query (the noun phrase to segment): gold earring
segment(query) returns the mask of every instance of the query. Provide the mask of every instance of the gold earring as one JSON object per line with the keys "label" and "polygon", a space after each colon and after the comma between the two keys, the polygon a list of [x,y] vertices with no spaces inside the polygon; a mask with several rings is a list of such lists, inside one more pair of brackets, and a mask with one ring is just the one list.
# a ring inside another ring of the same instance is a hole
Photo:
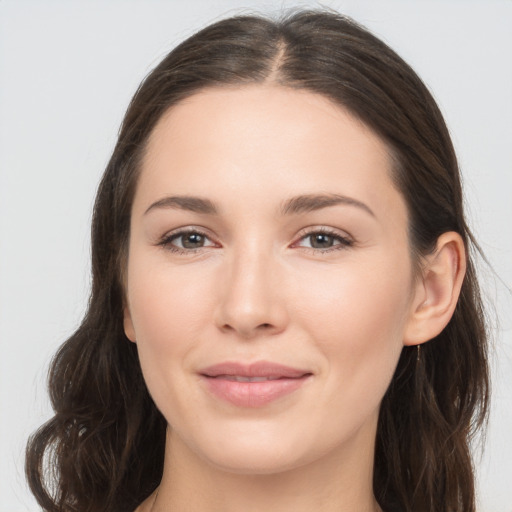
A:
{"label": "gold earring", "polygon": [[417,361],[418,363],[420,359],[420,355],[421,347],[418,343],[417,348]]}

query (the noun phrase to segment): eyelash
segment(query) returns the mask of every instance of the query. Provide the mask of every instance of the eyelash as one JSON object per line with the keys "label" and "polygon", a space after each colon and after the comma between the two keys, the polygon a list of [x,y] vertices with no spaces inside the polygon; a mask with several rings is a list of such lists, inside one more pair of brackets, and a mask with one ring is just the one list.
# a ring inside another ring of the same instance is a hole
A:
{"label": "eyelash", "polygon": [[[311,229],[302,233],[298,241],[292,245],[295,246],[301,241],[314,235],[326,235],[332,237],[337,244],[325,249],[309,247],[302,247],[305,251],[315,254],[324,254],[348,248],[354,245],[354,242],[351,238],[343,236],[333,230],[324,227]],[[172,241],[191,234],[196,234],[208,239],[210,238],[206,233],[198,229],[185,229],[165,235],[158,243],[158,245],[171,252],[182,255],[188,255],[206,247],[191,248],[187,249],[178,247],[172,245]]]}
{"label": "eyelash", "polygon": [[172,245],[172,242],[175,240],[190,234],[196,234],[201,236],[209,240],[209,235],[198,229],[184,229],[165,235],[158,244],[158,245],[171,252],[179,254],[189,255],[205,247],[201,247],[193,249],[189,249],[177,247]]}
{"label": "eyelash", "polygon": [[293,243],[294,247],[297,243],[314,235],[325,235],[333,238],[335,242],[340,242],[326,249],[322,249],[310,247],[302,247],[305,251],[315,254],[324,254],[349,248],[354,245],[354,241],[347,236],[343,236],[331,229],[323,227],[318,228],[309,228],[309,230],[301,233],[298,242]]}

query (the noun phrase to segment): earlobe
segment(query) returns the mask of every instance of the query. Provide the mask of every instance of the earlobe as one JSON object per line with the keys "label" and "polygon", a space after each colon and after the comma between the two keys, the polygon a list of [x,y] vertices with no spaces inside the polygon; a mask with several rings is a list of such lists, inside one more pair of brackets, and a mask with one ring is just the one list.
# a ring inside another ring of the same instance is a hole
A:
{"label": "earlobe", "polygon": [[411,312],[404,337],[404,345],[417,345],[428,341],[441,333],[451,319],[457,303],[465,274],[466,260],[464,243],[460,235],[455,232],[446,232],[439,237],[435,252],[427,256],[424,267],[418,281]]}
{"label": "earlobe", "polygon": [[123,317],[123,321],[124,331],[126,336],[130,341],[135,342],[136,342],[135,332],[130,312],[128,306],[124,306]]}

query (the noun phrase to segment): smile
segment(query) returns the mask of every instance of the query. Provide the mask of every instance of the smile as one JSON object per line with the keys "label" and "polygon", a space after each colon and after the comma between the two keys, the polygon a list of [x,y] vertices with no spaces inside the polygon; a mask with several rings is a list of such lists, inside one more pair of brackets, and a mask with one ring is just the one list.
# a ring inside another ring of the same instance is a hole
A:
{"label": "smile", "polygon": [[306,381],[312,376],[311,372],[278,364],[263,361],[247,365],[234,362],[228,362],[206,368],[200,372],[203,381],[208,392],[216,398],[238,407],[252,408],[264,406],[290,394],[301,388]]}
{"label": "smile", "polygon": [[279,379],[283,377],[252,377],[240,376],[224,375],[220,375],[222,376],[213,377],[211,378],[224,379],[239,382],[261,382]]}

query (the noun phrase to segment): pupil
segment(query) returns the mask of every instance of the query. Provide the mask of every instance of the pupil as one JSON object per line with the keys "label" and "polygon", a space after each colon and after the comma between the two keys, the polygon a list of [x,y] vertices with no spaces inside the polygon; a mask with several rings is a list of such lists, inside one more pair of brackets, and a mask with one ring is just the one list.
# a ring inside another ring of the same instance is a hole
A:
{"label": "pupil", "polygon": [[313,248],[327,248],[332,246],[332,237],[329,235],[323,234],[319,234],[313,235],[309,238],[311,238],[311,243]]}
{"label": "pupil", "polygon": [[188,248],[194,248],[201,247],[204,242],[204,236],[196,233],[186,235],[183,239],[183,247]]}

